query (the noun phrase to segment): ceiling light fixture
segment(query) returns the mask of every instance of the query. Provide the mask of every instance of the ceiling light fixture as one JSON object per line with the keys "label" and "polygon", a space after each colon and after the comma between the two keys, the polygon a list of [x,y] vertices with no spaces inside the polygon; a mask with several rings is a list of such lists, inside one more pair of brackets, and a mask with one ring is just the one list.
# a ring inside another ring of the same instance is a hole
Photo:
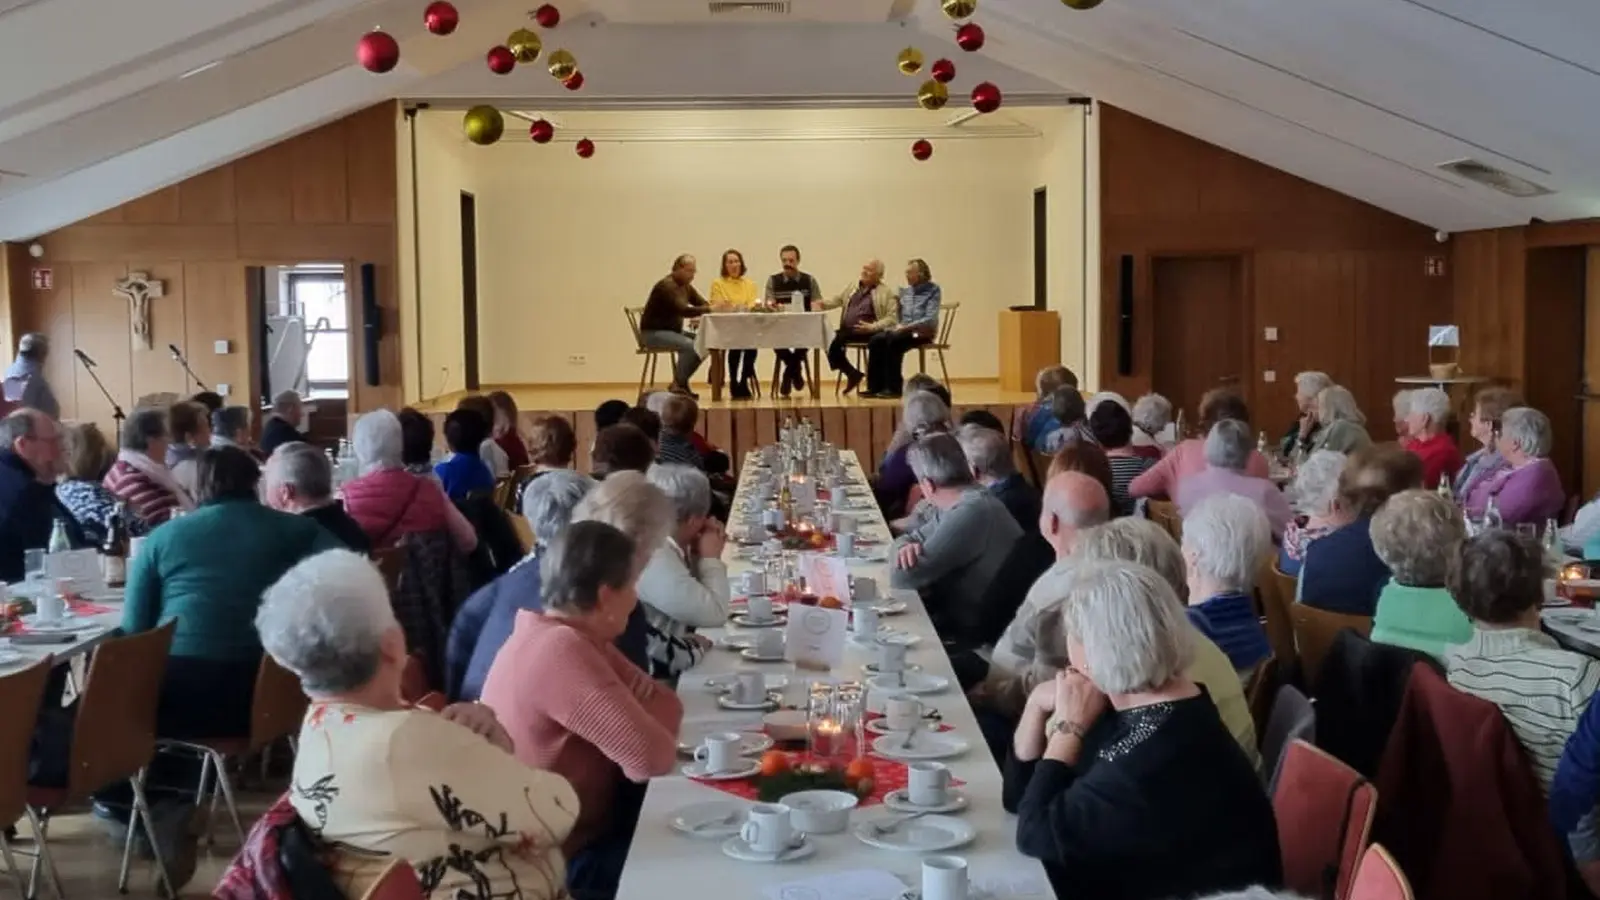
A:
{"label": "ceiling light fixture", "polygon": [[222,60],[218,59],[198,66],[186,72],[179,76],[179,80],[187,79],[215,68],[221,65]]}

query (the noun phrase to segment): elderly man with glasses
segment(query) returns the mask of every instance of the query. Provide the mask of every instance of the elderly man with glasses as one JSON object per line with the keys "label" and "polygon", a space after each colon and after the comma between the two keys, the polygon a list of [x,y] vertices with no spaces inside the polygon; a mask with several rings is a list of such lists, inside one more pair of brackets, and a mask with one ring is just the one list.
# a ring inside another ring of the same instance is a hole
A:
{"label": "elderly man with glasses", "polygon": [[24,576],[24,558],[26,549],[42,549],[47,546],[58,509],[53,486],[59,474],[62,441],[60,425],[51,417],[36,409],[22,408],[0,420],[0,581],[11,582],[21,581]]}

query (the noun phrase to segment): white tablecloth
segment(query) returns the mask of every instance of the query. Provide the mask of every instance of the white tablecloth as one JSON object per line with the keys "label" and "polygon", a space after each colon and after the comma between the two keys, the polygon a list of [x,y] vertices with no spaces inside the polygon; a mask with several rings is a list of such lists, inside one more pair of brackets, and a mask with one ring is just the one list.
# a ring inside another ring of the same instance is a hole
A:
{"label": "white tablecloth", "polygon": [[[54,657],[53,662],[59,664],[89,651],[109,637],[115,628],[121,625],[122,614],[121,589],[96,594],[91,602],[109,608],[108,612],[82,619],[83,628],[72,632],[70,642],[61,643],[16,645],[8,638],[0,637],[0,676],[30,666],[47,657]],[[8,586],[11,597],[31,597],[32,585],[16,584]]]}
{"label": "white tablecloth", "polygon": [[[922,855],[876,849],[865,845],[849,832],[811,837],[819,847],[811,857],[782,865],[740,862],[723,855],[720,840],[688,838],[673,831],[667,822],[675,811],[690,804],[715,800],[745,804],[734,796],[676,774],[651,780],[620,885],[619,900],[759,900],[767,888],[799,879],[848,870],[875,869],[890,872],[912,887],[919,886]],[[921,642],[909,651],[907,660],[951,681],[946,691],[923,697],[971,746],[963,755],[943,761],[964,784],[971,806],[959,815],[975,826],[979,835],[973,843],[947,852],[968,859],[974,883],[1006,886],[996,893],[1006,900],[1053,897],[1040,862],[1020,855],[1015,848],[1015,820],[1001,806],[1001,774],[989,753],[971,709],[959,689],[947,656],[915,592],[895,593],[909,605],[907,613],[882,619],[886,625],[921,636]],[[753,668],[790,678],[784,699],[788,704],[805,697],[807,680],[862,680],[862,665],[877,655],[863,646],[847,640],[844,665],[830,674],[797,671],[789,665],[743,663],[734,652],[718,648],[681,678],[678,692],[685,706],[684,733],[687,737],[713,730],[759,724],[761,713],[732,713],[720,709],[704,685],[707,676]],[[885,540],[873,549],[887,548],[888,527],[876,509],[856,512],[862,533]],[[880,595],[888,590],[888,564],[863,562],[851,566],[854,575],[872,575],[879,583]],[[864,486],[867,482],[854,453],[843,452],[851,482]],[[893,813],[880,805],[852,812],[852,822]],[[733,579],[752,564],[736,559],[732,542],[726,556]],[[712,628],[705,635],[717,641],[726,631]]]}
{"label": "white tablecloth", "polygon": [[832,315],[826,311],[807,312],[733,313],[710,313],[701,317],[696,337],[696,351],[703,356],[710,350],[779,348],[825,349],[833,338]]}

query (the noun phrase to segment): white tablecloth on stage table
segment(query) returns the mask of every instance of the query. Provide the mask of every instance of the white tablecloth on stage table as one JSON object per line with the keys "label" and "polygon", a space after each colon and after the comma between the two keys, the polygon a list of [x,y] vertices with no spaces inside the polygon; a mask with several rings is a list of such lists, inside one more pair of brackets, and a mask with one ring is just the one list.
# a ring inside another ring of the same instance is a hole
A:
{"label": "white tablecloth on stage table", "polygon": [[[720,840],[690,838],[672,831],[668,823],[673,813],[688,804],[720,800],[748,806],[747,801],[676,774],[653,779],[649,785],[620,885],[618,900],[760,900],[772,886],[831,872],[868,868],[890,872],[912,887],[919,886],[922,854],[882,850],[867,846],[849,832],[811,837],[819,849],[811,857],[782,865],[739,862],[722,854]],[[971,805],[961,815],[978,830],[975,842],[948,852],[968,859],[974,883],[1007,886],[997,893],[1006,900],[1053,897],[1041,863],[1015,851],[1015,820],[1001,806],[1001,777],[927,615],[914,593],[898,594],[909,602],[907,613],[882,619],[885,625],[921,636],[921,641],[908,652],[907,660],[951,681],[946,691],[924,697],[971,747],[961,756],[943,761],[964,784]],[[685,706],[684,734],[699,734],[719,728],[759,726],[761,713],[737,713],[721,710],[704,686],[707,676],[752,668],[790,678],[784,693],[786,704],[804,697],[808,680],[862,681],[862,665],[877,655],[867,648],[847,640],[844,665],[831,673],[797,672],[792,665],[743,663],[734,651],[717,648],[681,677],[678,692]],[[880,513],[859,511],[860,532],[885,541],[873,550],[885,548],[889,533]],[[874,576],[882,596],[888,589],[888,563],[852,563],[852,574]],[[852,484],[867,484],[854,453],[842,452]],[[753,564],[734,557],[736,545],[730,542],[726,557],[733,580]],[[893,813],[881,805],[853,812],[851,823]],[[714,640],[738,627],[703,631]],[[741,493],[749,482],[741,477]]]}
{"label": "white tablecloth on stage table", "polygon": [[825,349],[833,338],[832,315],[826,311],[807,312],[733,313],[710,313],[701,317],[696,337],[696,351],[703,356],[710,350],[788,348]]}

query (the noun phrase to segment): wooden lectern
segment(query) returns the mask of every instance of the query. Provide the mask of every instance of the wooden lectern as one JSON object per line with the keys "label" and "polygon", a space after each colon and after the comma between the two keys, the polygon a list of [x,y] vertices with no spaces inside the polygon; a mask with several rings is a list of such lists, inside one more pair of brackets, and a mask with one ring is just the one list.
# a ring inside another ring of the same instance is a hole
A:
{"label": "wooden lectern", "polygon": [[1001,391],[1034,393],[1035,378],[1040,368],[1060,363],[1060,327],[1058,314],[1053,311],[1029,308],[1002,310],[999,314],[999,376]]}

